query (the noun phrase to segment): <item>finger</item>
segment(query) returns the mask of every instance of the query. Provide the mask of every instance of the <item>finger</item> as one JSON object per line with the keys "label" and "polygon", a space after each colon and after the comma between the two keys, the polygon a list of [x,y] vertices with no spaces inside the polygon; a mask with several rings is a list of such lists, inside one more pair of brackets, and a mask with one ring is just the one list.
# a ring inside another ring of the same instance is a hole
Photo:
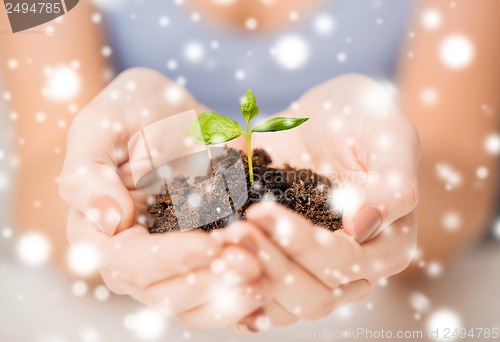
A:
{"label": "finger", "polygon": [[[408,173],[400,172],[394,168],[389,171],[377,172],[368,177],[366,182],[357,189],[354,186],[350,187],[360,194],[359,202],[351,208],[343,212],[343,227],[359,242],[364,242],[376,235],[384,228],[399,218],[404,216],[414,210],[418,202],[418,189],[416,176],[409,177]],[[331,200],[335,201],[335,191]]]}
{"label": "finger", "polygon": [[416,225],[413,213],[398,220],[375,238],[361,245],[349,234],[342,230],[331,233],[322,228],[314,226],[299,215],[279,205],[272,203],[265,203],[251,207],[247,213],[247,218],[267,232],[271,240],[283,250],[289,257],[311,273],[324,284],[333,289],[342,284],[363,278],[376,279],[389,276],[400,272],[407,267],[414,254],[416,242]]}
{"label": "finger", "polygon": [[[347,197],[356,199],[346,205],[344,191],[334,192],[333,201],[335,202],[335,193],[339,194],[338,205],[342,208],[344,228],[361,243],[365,241],[399,218],[405,216],[415,208],[418,200],[417,171],[420,155],[420,146],[418,134],[413,124],[379,82],[362,75],[346,75],[317,86],[313,92],[308,93],[300,99],[301,107],[312,108],[318,115],[313,116],[308,127],[325,127],[324,122],[332,122],[335,132],[328,129],[317,129],[309,134],[306,141],[312,151],[318,151],[318,146],[326,146],[316,157],[322,164],[326,163],[329,169],[335,170],[334,176],[338,176],[340,182],[348,190],[354,190]],[[322,108],[324,101],[331,101],[332,107],[329,111]]]}
{"label": "finger", "polygon": [[267,330],[269,326],[282,327],[288,326],[297,322],[298,318],[287,310],[275,300],[273,300],[268,303],[260,310],[244,318],[243,320],[231,327],[231,331],[242,334],[252,333]]}
{"label": "finger", "polygon": [[73,247],[84,244],[93,246],[99,255],[100,267],[105,268],[117,277],[121,278],[140,287],[146,287],[158,281],[174,276],[187,273],[194,269],[209,265],[217,258],[221,251],[219,244],[206,233],[194,231],[173,233],[165,235],[151,235],[143,226],[134,226],[111,237],[103,233],[81,213],[73,209],[70,213],[68,236]]}
{"label": "finger", "polygon": [[350,303],[358,301],[366,297],[376,285],[365,279],[360,279],[355,281],[342,285],[335,289],[333,292],[335,299],[335,304],[332,309],[335,310]]}
{"label": "finger", "polygon": [[180,314],[176,317],[181,323],[196,331],[200,331],[230,326],[262,307],[269,299],[271,295],[270,285],[266,279],[262,279],[253,284],[236,288],[219,295],[207,304],[195,309]]}
{"label": "finger", "polygon": [[120,282],[122,288],[131,296],[149,307],[169,315],[176,315],[196,308],[209,302],[234,287],[254,282],[260,277],[262,270],[257,259],[244,249],[237,247],[228,247],[223,250],[216,267],[195,270],[185,275],[181,275],[143,288],[128,282]]}
{"label": "finger", "polygon": [[[244,336],[256,333],[256,331],[251,330],[249,326],[244,322],[239,322],[241,323],[232,324],[227,327],[228,331],[229,331],[237,335]],[[253,317],[253,314],[249,315]]]}
{"label": "finger", "polygon": [[[263,309],[251,314],[238,323],[228,328],[236,334],[245,335],[265,330],[271,325],[277,327],[285,327],[297,322],[297,318],[274,300],[265,305]],[[326,316],[335,310],[343,306],[362,299],[366,297],[371,291],[375,285],[365,279],[361,279],[340,286],[333,291],[334,303],[329,310],[317,315],[316,320]]]}
{"label": "finger", "polygon": [[135,217],[135,209],[133,201],[127,188],[123,185],[122,181],[116,172],[116,167],[111,160],[104,159],[97,161],[88,161],[80,157],[74,157],[69,155],[65,161],[65,165],[59,180],[59,187],[60,193],[64,200],[71,206],[77,209],[84,214],[91,220],[104,232],[112,236],[116,231],[126,229],[132,225]]}
{"label": "finger", "polygon": [[[359,201],[343,212],[343,224],[345,229],[355,237],[358,242],[363,242],[373,237],[386,227],[398,219],[408,214],[416,208],[419,199],[418,182],[418,166],[420,159],[420,144],[418,134],[409,119],[392,103],[385,120],[393,127],[398,128],[382,134],[367,135],[362,143],[369,146],[365,153],[356,157],[362,160],[366,177],[356,184],[354,182],[358,177],[349,177],[350,182],[346,183],[347,187],[357,190],[360,196]],[[335,191],[332,198],[335,202]]]}
{"label": "finger", "polygon": [[295,323],[298,321],[298,318],[287,310],[280,304],[276,301],[272,301],[264,307],[264,311],[266,315],[269,319],[272,326],[279,327],[285,327]]}
{"label": "finger", "polygon": [[113,293],[117,295],[123,295],[127,294],[127,293],[119,283],[119,279],[115,276],[109,271],[101,268],[100,273],[104,283],[109,290]]}
{"label": "finger", "polygon": [[[247,335],[267,330],[270,326],[270,322],[269,318],[265,314],[264,308],[260,308],[243,319],[237,323],[232,325],[228,327],[229,330],[239,335]],[[268,305],[270,304],[266,304],[265,307]],[[269,302],[272,303],[273,301]]]}
{"label": "finger", "polygon": [[[68,136],[67,153],[62,173],[59,180],[60,193],[69,205],[92,217],[99,227],[111,235],[116,231],[126,229],[132,225],[135,216],[133,202],[117,172],[121,166],[129,161],[128,142],[132,135],[150,124],[173,114],[188,110],[196,107],[196,103],[187,92],[157,72],[143,68],[129,69],[119,75],[111,84],[77,115],[71,126]],[[174,102],[164,95],[173,89],[177,96]]]}
{"label": "finger", "polygon": [[270,241],[255,226],[248,223],[238,222],[223,230],[227,243],[241,244],[246,247],[253,245],[252,249],[261,259],[265,273],[271,281],[275,300],[287,310],[299,318],[307,320],[311,319],[321,313],[328,310],[333,303],[333,298],[331,290],[325,286],[316,279],[293,262]]}

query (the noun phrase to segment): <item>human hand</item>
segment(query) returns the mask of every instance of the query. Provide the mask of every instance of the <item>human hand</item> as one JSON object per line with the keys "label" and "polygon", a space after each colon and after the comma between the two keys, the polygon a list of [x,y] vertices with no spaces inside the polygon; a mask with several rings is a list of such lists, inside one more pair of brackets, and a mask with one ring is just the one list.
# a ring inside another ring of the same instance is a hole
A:
{"label": "human hand", "polygon": [[231,226],[219,234],[224,234],[226,243],[243,245],[260,258],[266,275],[270,280],[274,300],[265,305],[263,309],[247,317],[241,322],[231,327],[233,331],[245,331],[240,328],[248,326],[248,330],[255,332],[261,329],[256,322],[258,317],[265,316],[273,326],[286,326],[299,320],[315,320],[326,316],[339,307],[364,298],[376,285],[378,281],[403,271],[412,260],[416,242],[416,230],[415,213],[413,212],[397,220],[374,238],[362,244],[357,241],[345,230],[331,232],[314,225],[296,213],[271,201],[252,206],[247,213],[248,222]]}
{"label": "human hand", "polygon": [[[312,169],[342,185],[332,193],[331,203],[334,208],[343,212],[343,230],[332,234],[315,227],[294,213],[278,208],[265,211],[267,204],[253,207],[248,213],[249,221],[263,228],[272,240],[296,264],[283,269],[299,268],[315,278],[316,285],[296,285],[295,291],[302,292],[280,298],[266,308],[274,325],[283,325],[283,321],[291,323],[297,318],[310,319],[312,312],[327,312],[340,301],[326,295],[328,289],[338,294],[340,289],[354,288],[351,299],[361,296],[370,290],[378,280],[400,272],[406,268],[411,260],[416,241],[414,213],[418,198],[416,174],[420,153],[418,136],[412,124],[385,93],[378,84],[363,76],[347,75],[319,85],[307,93],[290,109],[283,116],[302,116],[312,112],[310,121],[300,129],[284,132],[279,140],[264,135],[256,137],[256,143],[271,152],[276,165],[288,162],[295,166]],[[305,311],[294,314],[293,305],[302,306],[297,303],[297,298],[308,298],[317,295],[324,298]],[[278,273],[273,286],[283,282],[283,273]],[[241,323],[251,326],[253,316]],[[296,284],[305,282],[304,274]],[[291,235],[283,238],[283,232]]]}
{"label": "human hand", "polygon": [[300,98],[293,107],[278,116],[310,116],[310,120],[299,129],[281,132],[279,140],[270,135],[255,135],[254,146],[266,148],[271,154],[275,165],[281,165],[286,162],[301,168],[310,168],[342,186],[339,191],[335,191],[331,204],[337,210],[342,211],[344,228],[359,242],[363,242],[373,237],[391,223],[413,211],[418,201],[417,167],[420,159],[420,147],[418,135],[412,123],[400,110],[381,85],[365,76],[349,74],[321,84],[313,88]]}
{"label": "human hand", "polygon": [[[220,247],[208,234],[197,232],[172,233],[162,236],[150,235],[145,227],[143,215],[146,205],[146,196],[135,189],[130,158],[127,148],[132,135],[154,122],[180,112],[201,107],[186,91],[157,73],[146,69],[132,69],[119,76],[90,104],[77,115],[70,130],[66,160],[59,182],[61,195],[70,205],[67,233],[72,248],[84,247],[93,250],[99,257],[98,268],[107,286],[116,294],[128,294],[150,307],[175,316],[187,326],[195,330],[201,330],[227,326],[240,320],[262,306],[269,296],[266,280],[261,276],[262,270],[256,258],[240,247]],[[170,140],[184,141],[184,132],[177,127],[168,127],[160,133],[169,135]],[[184,144],[173,146],[160,145],[161,151],[175,148],[177,152],[189,154],[192,147]],[[151,141],[165,144],[164,135]]]}
{"label": "human hand", "polygon": [[71,208],[68,220],[68,233],[71,247],[93,248],[100,258],[98,269],[107,287],[114,293],[120,295],[129,295],[150,308],[169,316],[174,316],[188,328],[198,331],[224,327],[234,324],[262,307],[270,298],[270,289],[267,279],[263,277],[261,265],[254,256],[240,247],[232,246],[222,247],[207,233],[191,231],[170,233],[166,235],[150,235],[144,227],[135,225],[111,237],[103,232],[82,214]]}

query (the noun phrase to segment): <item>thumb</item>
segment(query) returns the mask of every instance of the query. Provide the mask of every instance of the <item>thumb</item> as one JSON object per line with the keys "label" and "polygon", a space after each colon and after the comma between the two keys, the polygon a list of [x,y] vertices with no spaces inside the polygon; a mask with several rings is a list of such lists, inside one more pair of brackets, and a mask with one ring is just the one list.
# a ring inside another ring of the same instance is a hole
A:
{"label": "thumb", "polygon": [[383,229],[401,217],[402,217],[414,210],[418,202],[418,191],[416,179],[412,177],[406,177],[394,172],[380,172],[356,190],[358,200],[357,203],[343,213],[343,226],[360,244],[374,237]]}
{"label": "thumb", "polygon": [[59,190],[62,197],[70,206],[80,211],[103,231],[108,234],[112,235],[119,231],[130,227],[133,223],[135,215],[135,207],[131,195],[116,172],[115,167],[107,164],[92,162],[70,164],[66,162],[59,180]]}

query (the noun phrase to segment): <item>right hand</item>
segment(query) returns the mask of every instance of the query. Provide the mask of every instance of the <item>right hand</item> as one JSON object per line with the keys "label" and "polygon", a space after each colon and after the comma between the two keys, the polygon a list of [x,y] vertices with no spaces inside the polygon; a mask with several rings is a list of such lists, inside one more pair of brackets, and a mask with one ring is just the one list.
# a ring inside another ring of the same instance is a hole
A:
{"label": "right hand", "polygon": [[[145,226],[135,223],[145,208],[145,197],[134,190],[127,150],[128,141],[134,133],[154,122],[174,114],[193,109],[200,111],[201,107],[185,90],[156,72],[146,69],[131,69],[118,77],[91,103],[78,114],[73,123],[69,134],[66,159],[59,183],[61,195],[70,206],[68,220],[67,232],[71,247],[85,245],[95,249],[100,258],[99,269],[105,283],[113,293],[130,295],[148,306],[176,316],[185,325],[195,330],[202,330],[228,326],[237,322],[261,307],[270,296],[268,287],[258,260],[243,248],[236,246],[221,247],[209,234],[194,231],[170,233],[162,236],[149,234]],[[175,97],[165,96],[169,89],[174,89]],[[222,305],[229,301],[230,305]]]}

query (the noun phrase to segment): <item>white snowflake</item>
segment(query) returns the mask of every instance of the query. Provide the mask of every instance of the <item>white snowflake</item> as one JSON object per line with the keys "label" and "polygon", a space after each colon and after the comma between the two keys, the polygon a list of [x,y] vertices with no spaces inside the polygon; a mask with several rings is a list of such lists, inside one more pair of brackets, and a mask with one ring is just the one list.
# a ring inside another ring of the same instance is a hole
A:
{"label": "white snowflake", "polygon": [[432,278],[437,278],[441,276],[443,271],[443,267],[442,267],[441,263],[440,263],[436,261],[431,261],[427,266],[427,275]]}
{"label": "white snowflake", "polygon": [[100,256],[97,250],[94,246],[86,244],[80,244],[82,245],[72,246],[69,251],[68,261],[70,268],[75,274],[87,276],[96,272],[99,265],[100,260]]}
{"label": "white snowflake", "polygon": [[184,48],[184,55],[187,60],[193,63],[195,63],[200,62],[203,58],[205,54],[205,50],[204,45],[197,41],[191,41],[186,44]]}
{"label": "white snowflake", "polygon": [[94,291],[94,297],[99,301],[106,301],[110,296],[110,292],[107,287],[103,285],[100,285],[96,287]]}
{"label": "white snowflake", "polygon": [[248,17],[246,21],[245,22],[245,27],[249,30],[255,30],[258,26],[258,22],[255,18],[251,17],[249,19]]}
{"label": "white snowflake", "polygon": [[[459,315],[454,311],[446,308],[442,308],[433,312],[429,317],[427,321],[427,329],[430,334],[431,339],[438,341],[455,341],[461,335],[448,336],[446,333],[447,330],[452,331],[459,331],[462,327],[462,321]],[[437,332],[437,334],[431,334],[431,332]]]}
{"label": "white snowflake", "polygon": [[438,92],[435,88],[431,87],[427,87],[423,89],[422,90],[420,94],[420,99],[423,104],[430,107],[430,106],[434,106],[438,101],[439,100],[439,96]]}
{"label": "white snowflake", "polygon": [[12,58],[7,61],[7,67],[10,69],[17,69],[19,65],[18,60],[14,58]]}
{"label": "white snowflake", "polygon": [[409,298],[410,304],[414,310],[420,313],[426,313],[431,307],[431,303],[428,297],[424,294],[420,292],[413,292],[410,296]]}
{"label": "white snowflake", "polygon": [[442,22],[442,17],[440,12],[436,10],[431,8],[424,11],[421,22],[423,26],[427,29],[432,30],[436,29],[440,27]]}
{"label": "white snowflake", "polygon": [[300,36],[296,35],[287,35],[289,36],[282,37],[277,43],[274,48],[271,49],[271,53],[277,61],[279,65],[287,69],[294,70],[299,68],[303,66],[308,61],[309,55],[309,47],[305,39]]}
{"label": "white snowflake", "polygon": [[159,21],[159,25],[162,27],[166,27],[170,25],[170,20],[167,16],[163,16],[161,17],[160,17]]}
{"label": "white snowflake", "polygon": [[2,230],[2,236],[6,239],[10,239],[13,235],[13,233],[12,228],[8,227],[4,227]]}
{"label": "white snowflake", "polygon": [[436,172],[439,179],[445,183],[445,187],[447,190],[451,190],[461,185],[463,181],[461,173],[450,165],[444,163],[436,165]]}
{"label": "white snowflake", "polygon": [[458,212],[454,211],[448,211],[442,216],[442,220],[441,222],[443,226],[446,230],[453,231],[459,229],[462,223],[462,218],[461,216]]}
{"label": "white snowflake", "polygon": [[141,309],[126,316],[124,319],[123,323],[126,329],[132,332],[138,339],[145,340],[156,340],[161,338],[166,333],[167,325],[167,321],[164,316],[156,312],[149,309]]}
{"label": "white snowflake", "polygon": [[315,30],[319,35],[325,36],[328,35],[334,31],[335,27],[335,23],[332,17],[326,14],[322,14],[315,18],[313,25]]}
{"label": "white snowflake", "polygon": [[478,167],[476,170],[476,177],[479,179],[486,179],[488,177],[489,173],[489,172],[488,168],[484,167]]}
{"label": "white snowflake", "polygon": [[496,239],[500,240],[500,218],[497,218],[494,224],[494,228],[493,232]]}
{"label": "white snowflake", "polygon": [[336,57],[338,62],[342,63],[346,61],[347,59],[347,54],[344,52],[339,52]]}
{"label": "white snowflake", "polygon": [[240,81],[245,79],[246,77],[246,72],[244,70],[240,69],[236,70],[235,74],[235,78]]}
{"label": "white snowflake", "polygon": [[170,70],[176,70],[178,67],[178,63],[175,59],[171,59],[167,61],[167,68]]}
{"label": "white snowflake", "polygon": [[492,155],[499,155],[500,153],[500,135],[499,133],[495,133],[487,136],[484,142],[484,147],[487,152]]}
{"label": "white snowflake", "polygon": [[78,297],[82,297],[86,295],[88,290],[88,288],[87,284],[83,281],[80,280],[75,282],[72,285],[71,290],[74,296]]}
{"label": "white snowflake", "polygon": [[440,49],[440,58],[444,65],[452,69],[464,69],[470,65],[474,57],[475,53],[475,49],[473,44],[469,38],[465,36],[457,34],[455,34],[445,38],[441,44]]}
{"label": "white snowflake", "polygon": [[50,256],[51,252],[51,245],[49,241],[46,236],[40,233],[36,232],[31,232],[23,235],[18,242],[17,247],[17,254],[20,260],[25,264],[29,266],[38,266],[42,265],[47,262]]}
{"label": "white snowflake", "polygon": [[42,91],[44,95],[51,99],[62,101],[73,99],[79,92],[81,87],[81,79],[77,72],[72,67],[64,66],[60,66],[55,68],[46,68],[44,72],[46,76],[46,84]]}

